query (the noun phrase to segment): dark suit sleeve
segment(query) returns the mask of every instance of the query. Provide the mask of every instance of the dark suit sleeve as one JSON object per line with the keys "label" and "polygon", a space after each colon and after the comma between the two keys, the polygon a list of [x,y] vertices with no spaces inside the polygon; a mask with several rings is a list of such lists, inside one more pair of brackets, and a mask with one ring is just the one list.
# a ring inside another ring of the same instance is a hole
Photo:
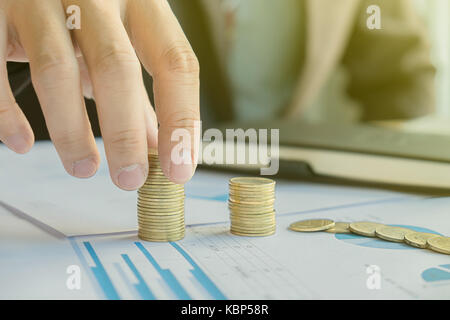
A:
{"label": "dark suit sleeve", "polygon": [[[415,13],[412,1],[408,0],[372,0],[368,1],[362,1],[353,33],[350,39],[343,61],[350,74],[349,94],[363,105],[363,120],[383,120],[412,118],[424,115],[433,111],[435,103],[435,90],[434,83],[435,69],[430,61],[430,49],[427,40],[425,27]],[[381,8],[381,30],[370,30],[367,26],[367,19],[369,15],[366,11],[369,6],[375,4]]]}

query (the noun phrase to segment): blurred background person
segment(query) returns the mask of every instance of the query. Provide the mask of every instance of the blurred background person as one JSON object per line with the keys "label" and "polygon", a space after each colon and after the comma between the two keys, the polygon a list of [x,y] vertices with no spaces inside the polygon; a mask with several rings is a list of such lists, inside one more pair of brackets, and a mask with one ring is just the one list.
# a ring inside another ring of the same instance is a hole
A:
{"label": "blurred background person", "polygon": [[[200,60],[203,107],[202,111],[203,121],[248,120],[283,118],[288,119],[297,118],[327,121],[342,121],[407,119],[422,116],[433,111],[435,104],[434,68],[430,59],[430,49],[425,26],[410,0],[385,0],[369,1],[347,0],[284,0],[280,1],[260,0],[210,0],[176,1],[171,3]],[[369,29],[366,23],[370,16],[366,9],[372,5],[379,5],[381,16],[381,30]]]}

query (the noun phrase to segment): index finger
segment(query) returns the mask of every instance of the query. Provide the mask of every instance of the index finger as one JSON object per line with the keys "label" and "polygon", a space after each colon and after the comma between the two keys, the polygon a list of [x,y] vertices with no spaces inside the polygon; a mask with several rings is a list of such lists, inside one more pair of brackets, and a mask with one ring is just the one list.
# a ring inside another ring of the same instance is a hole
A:
{"label": "index finger", "polygon": [[75,37],[81,49],[88,68],[93,87],[93,92],[96,102],[102,134],[111,177],[115,184],[124,190],[134,190],[140,187],[145,181],[148,172],[147,155],[147,132],[144,108],[146,104],[143,85],[141,67],[122,23],[119,8],[111,2],[83,1],[77,0],[83,10],[84,23],[80,30],[74,30]]}
{"label": "index finger", "polygon": [[[156,112],[160,124],[158,146],[162,168],[167,177],[175,183],[184,183],[189,180],[195,171],[197,151],[195,147],[199,137],[199,130],[194,130],[200,120],[199,103],[199,63],[191,47],[170,7],[166,1],[153,1],[137,0],[130,3],[127,22],[133,44],[140,59],[147,70],[153,77]],[[177,139],[184,137],[183,141]]]}

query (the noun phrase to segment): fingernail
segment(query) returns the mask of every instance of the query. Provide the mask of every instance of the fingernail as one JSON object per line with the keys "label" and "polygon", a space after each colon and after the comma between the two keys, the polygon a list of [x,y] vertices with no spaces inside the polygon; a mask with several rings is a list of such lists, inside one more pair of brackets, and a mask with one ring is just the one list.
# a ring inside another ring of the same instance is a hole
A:
{"label": "fingernail", "polygon": [[177,183],[182,184],[186,182],[192,177],[193,173],[193,167],[191,153],[190,149],[183,149],[183,159],[187,159],[190,161],[182,162],[181,164],[177,164],[172,161],[171,160],[170,166],[170,170],[169,174],[172,181]]}
{"label": "fingernail", "polygon": [[26,153],[29,149],[29,145],[27,141],[23,135],[21,134],[16,134],[6,138],[4,141],[6,145],[14,151],[18,153]]}
{"label": "fingernail", "polygon": [[82,160],[74,162],[73,165],[73,175],[80,178],[87,178],[93,176],[97,170],[97,165],[95,161],[91,158],[87,158]]}
{"label": "fingernail", "polygon": [[127,190],[136,190],[144,184],[146,178],[146,174],[145,174],[142,166],[137,164],[122,168],[118,171],[117,182],[120,188]]}

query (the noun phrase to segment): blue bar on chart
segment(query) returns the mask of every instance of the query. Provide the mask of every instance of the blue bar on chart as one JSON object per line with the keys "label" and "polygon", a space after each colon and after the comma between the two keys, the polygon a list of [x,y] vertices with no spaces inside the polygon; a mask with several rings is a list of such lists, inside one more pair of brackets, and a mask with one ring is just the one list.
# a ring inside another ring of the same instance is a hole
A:
{"label": "blue bar on chart", "polygon": [[95,264],[95,266],[90,268],[92,271],[107,299],[114,300],[119,300],[120,298],[109,276],[100,260],[90,242],[86,241],[83,243],[85,247]]}
{"label": "blue bar on chart", "polygon": [[171,245],[190,263],[194,270],[190,270],[193,275],[212,297],[213,299],[222,300],[226,300],[227,298],[209,277],[205,273],[192,258],[189,254],[176,243],[170,242]]}
{"label": "blue bar on chart", "polygon": [[155,296],[147,285],[145,281],[140,273],[127,254],[121,254],[122,257],[125,262],[131,270],[137,279],[138,283],[133,285],[137,291],[143,300],[155,300]]}
{"label": "blue bar on chart", "polygon": [[166,269],[162,269],[161,267],[147,249],[139,242],[135,242],[135,244],[157,271],[178,299],[186,300],[190,300],[192,299],[185,289],[182,286],[170,270]]}

